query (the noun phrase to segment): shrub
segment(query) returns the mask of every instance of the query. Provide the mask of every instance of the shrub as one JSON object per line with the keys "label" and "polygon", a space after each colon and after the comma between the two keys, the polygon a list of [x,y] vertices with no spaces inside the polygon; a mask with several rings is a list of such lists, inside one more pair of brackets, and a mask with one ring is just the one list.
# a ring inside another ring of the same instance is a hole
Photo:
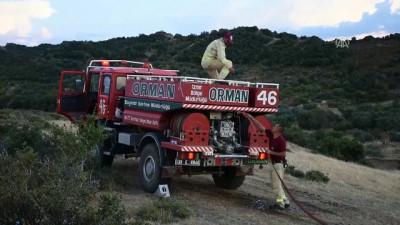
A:
{"label": "shrub", "polygon": [[311,102],[312,103],[307,103],[303,105],[303,109],[308,110],[312,110],[317,108],[319,106],[315,103]]}
{"label": "shrub", "polygon": [[121,196],[115,193],[105,193],[100,196],[100,201],[98,209],[96,215],[97,224],[100,225],[120,225],[125,223],[125,209],[121,203]]}
{"label": "shrub", "polygon": [[377,144],[370,144],[365,147],[366,153],[366,155],[376,157],[383,157],[383,155],[381,151],[380,146]]}
{"label": "shrub", "polygon": [[333,128],[336,131],[345,131],[351,129],[352,127],[351,123],[347,121],[343,120],[344,121],[341,121],[335,124]]}
{"label": "shrub", "polygon": [[356,130],[353,135],[354,135],[354,138],[358,141],[364,143],[364,142],[373,141],[375,139],[373,135],[368,132],[367,132],[360,130]]}
{"label": "shrub", "polygon": [[376,115],[374,112],[366,111],[360,111],[356,112],[353,112],[350,119],[353,126],[353,127],[364,130],[371,129],[375,128],[376,124]]}
{"label": "shrub", "polygon": [[307,111],[303,111],[298,114],[298,123],[301,128],[310,130],[312,129],[331,128],[336,121],[340,120],[337,116],[330,111],[326,111],[322,109],[317,108],[312,110]]}
{"label": "shrub", "polygon": [[296,126],[292,126],[285,130],[285,136],[287,140],[295,143],[301,146],[315,150],[317,150],[321,145],[322,141],[329,137],[339,138],[343,137],[343,133],[342,132],[334,131],[330,131],[325,129],[321,129],[314,132],[305,132],[298,127]]}
{"label": "shrub", "polygon": [[315,135],[313,135],[315,139],[319,141],[324,139],[328,134],[327,130],[321,129],[319,130],[318,130],[313,134]]}
{"label": "shrub", "polygon": [[292,101],[290,105],[295,106],[303,104],[303,103],[308,101],[308,98],[306,96],[300,95],[296,95],[292,97],[291,98]]}
{"label": "shrub", "polygon": [[19,120],[11,120],[7,125],[10,129],[1,134],[2,148],[0,154],[0,164],[5,166],[0,167],[0,182],[2,186],[0,190],[0,224],[15,224],[17,220],[24,224],[96,224],[94,209],[89,204],[94,197],[98,187],[98,181],[91,176],[94,169],[92,161],[93,159],[91,150],[95,143],[100,142],[103,133],[93,125],[83,126],[79,133],[48,124],[35,117],[16,115]]}
{"label": "shrub", "polygon": [[400,132],[392,130],[393,131],[390,131],[388,132],[390,137],[390,141],[393,142],[400,142]]}
{"label": "shrub", "polygon": [[329,182],[330,179],[323,173],[319,171],[313,170],[306,172],[305,178],[312,181],[321,182],[325,183]]}
{"label": "shrub", "polygon": [[299,145],[305,147],[307,144],[307,137],[306,135],[299,127],[295,126],[291,126],[285,130],[285,135],[284,135],[286,139]]}
{"label": "shrub", "polygon": [[286,174],[289,174],[294,177],[300,178],[304,178],[305,176],[304,172],[300,171],[302,170],[297,170],[296,171],[295,166],[288,166],[285,171]]}
{"label": "shrub", "polygon": [[146,221],[151,221],[159,223],[170,223],[174,222],[179,219],[184,219],[190,217],[191,213],[187,206],[176,202],[169,198],[159,198],[146,204],[139,208],[139,211],[137,212],[137,216],[139,220]]}
{"label": "shrub", "polygon": [[269,114],[267,115],[270,120],[275,124],[275,123],[286,124],[284,125],[288,127],[291,125],[296,121],[297,113],[297,112],[296,108],[290,108],[286,106],[281,106],[279,109],[278,113],[274,114]]}
{"label": "shrub", "polygon": [[348,138],[339,138],[329,137],[325,139],[324,139],[321,145],[317,150],[317,151],[321,153],[341,160],[358,162],[364,159],[365,157],[365,152],[363,146],[359,143],[355,141]]}
{"label": "shrub", "polygon": [[399,113],[385,112],[387,113],[382,112],[377,115],[376,122],[376,127],[386,131],[395,129],[399,129],[400,125],[400,118],[398,114]]}
{"label": "shrub", "polygon": [[288,166],[285,171],[285,174],[288,174],[294,177],[300,178],[304,178],[308,180],[327,183],[329,180],[328,176],[321,172],[320,171],[312,170],[305,173],[300,170],[296,170],[295,167],[296,166]]}

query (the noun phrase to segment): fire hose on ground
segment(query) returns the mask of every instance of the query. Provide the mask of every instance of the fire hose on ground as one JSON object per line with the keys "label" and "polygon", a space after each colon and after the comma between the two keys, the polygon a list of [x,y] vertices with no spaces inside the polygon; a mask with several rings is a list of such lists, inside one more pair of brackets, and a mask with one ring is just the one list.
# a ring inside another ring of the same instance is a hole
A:
{"label": "fire hose on ground", "polygon": [[[300,209],[306,213],[309,217],[317,222],[322,225],[327,225],[327,222],[323,221],[322,219],[318,218],[310,212],[304,208],[304,206],[295,198],[286,185],[283,181],[283,179],[282,179],[277,171],[273,165],[274,170],[282,184],[285,190],[288,194],[290,197]],[[273,163],[270,161],[269,159],[269,163]]]}
{"label": "fire hose on ground", "polygon": [[[318,218],[311,213],[307,210],[305,209],[303,205],[298,202],[297,199],[294,198],[293,195],[287,187],[286,184],[285,184],[277,171],[273,165],[274,170],[282,184],[284,188],[290,197],[300,209],[306,213],[309,217],[317,222],[322,225],[327,225],[327,222],[323,221],[322,219]],[[249,120],[251,124],[254,128],[257,127],[259,132],[265,132],[265,127],[256,119],[253,116],[246,112],[239,112],[239,114],[241,114]],[[269,163],[273,163],[270,161],[269,159]]]}

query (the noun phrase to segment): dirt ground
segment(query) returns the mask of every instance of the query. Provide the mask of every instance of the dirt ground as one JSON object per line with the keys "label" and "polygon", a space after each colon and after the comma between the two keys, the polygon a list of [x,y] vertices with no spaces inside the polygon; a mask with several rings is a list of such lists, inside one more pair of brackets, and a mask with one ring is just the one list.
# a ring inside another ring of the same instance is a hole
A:
{"label": "dirt ground", "polygon": [[[313,182],[289,176],[285,176],[285,182],[296,199],[311,213],[330,224],[391,224],[396,225],[400,224],[400,171],[383,171],[340,161],[320,155],[311,154],[306,150],[293,144],[287,146],[292,151],[288,153],[289,163],[304,172],[311,170],[318,170],[328,175],[330,181],[326,184]],[[265,169],[260,170],[257,166],[254,176],[247,176],[243,185],[236,190],[224,190],[215,186],[210,175],[187,176],[175,178],[169,187],[171,196],[174,200],[188,205],[192,212],[192,216],[188,219],[175,223],[178,224],[197,224],[201,225],[222,224],[281,224],[317,224],[304,213],[293,201],[290,209],[282,211],[256,209],[253,204],[258,200],[273,201],[273,196],[270,192],[269,181]],[[127,211],[128,216],[134,217],[135,210],[154,196],[141,190],[137,173],[138,159],[125,159],[121,157],[117,157],[112,168],[113,172],[118,172],[119,177],[124,183],[120,188]]]}

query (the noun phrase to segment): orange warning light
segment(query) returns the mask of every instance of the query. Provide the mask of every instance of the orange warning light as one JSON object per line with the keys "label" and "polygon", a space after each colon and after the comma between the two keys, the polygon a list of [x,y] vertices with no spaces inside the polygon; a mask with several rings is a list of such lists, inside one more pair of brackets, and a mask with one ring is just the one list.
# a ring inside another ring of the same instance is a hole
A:
{"label": "orange warning light", "polygon": [[110,62],[107,60],[103,60],[102,62],[102,66],[106,67],[110,66]]}

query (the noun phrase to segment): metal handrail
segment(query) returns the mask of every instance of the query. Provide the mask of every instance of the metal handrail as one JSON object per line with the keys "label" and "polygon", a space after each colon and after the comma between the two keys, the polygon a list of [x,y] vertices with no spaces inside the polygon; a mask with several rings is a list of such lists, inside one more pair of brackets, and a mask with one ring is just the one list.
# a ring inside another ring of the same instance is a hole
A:
{"label": "metal handrail", "polygon": [[[113,62],[117,62],[121,63],[122,62],[126,62],[127,66],[129,64],[136,64],[143,65],[147,63],[143,62],[134,61],[124,60],[91,60],[89,66],[87,66],[91,68],[96,67],[105,67],[103,66],[93,66],[93,63],[100,63],[104,61]],[[154,69],[153,68],[152,64],[148,63],[148,64],[150,67],[150,69]]]}
{"label": "metal handrail", "polygon": [[275,86],[278,90],[279,88],[279,84],[277,83],[255,83],[255,85],[258,89],[259,87],[264,88],[266,86]]}

